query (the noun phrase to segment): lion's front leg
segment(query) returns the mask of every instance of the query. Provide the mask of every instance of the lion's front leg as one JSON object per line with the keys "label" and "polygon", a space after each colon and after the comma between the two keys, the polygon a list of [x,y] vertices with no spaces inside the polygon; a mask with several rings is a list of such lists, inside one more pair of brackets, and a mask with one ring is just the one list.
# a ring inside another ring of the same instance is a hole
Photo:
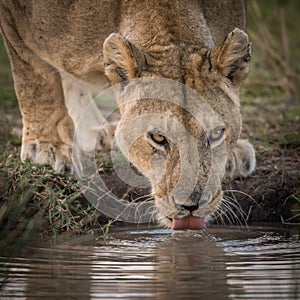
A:
{"label": "lion's front leg", "polygon": [[59,72],[45,62],[26,46],[15,32],[8,26],[3,29],[6,40],[7,49],[10,56],[16,92],[18,99],[23,121],[23,132],[21,154],[21,160],[30,160],[38,163],[51,165],[56,171],[66,171],[72,169],[72,148],[74,128],[73,123],[68,114],[64,101],[63,91]]}
{"label": "lion's front leg", "polygon": [[39,70],[39,73],[33,73],[27,76],[23,79],[19,74],[19,69],[15,76],[18,80],[16,86],[16,90],[23,119],[23,132],[21,154],[21,160],[30,160],[38,163],[51,165],[57,171],[72,171],[72,149],[74,129],[72,121],[68,114],[66,107],[64,103],[63,92],[59,73],[48,66],[43,65]]}
{"label": "lion's front leg", "polygon": [[95,149],[100,150],[106,150],[110,149],[114,141],[114,133],[116,128],[117,122],[108,122],[103,116],[101,111],[93,99],[89,88],[86,84],[63,73],[62,80],[65,101],[69,114],[74,122],[75,128],[76,143],[79,149],[85,152],[95,151]]}

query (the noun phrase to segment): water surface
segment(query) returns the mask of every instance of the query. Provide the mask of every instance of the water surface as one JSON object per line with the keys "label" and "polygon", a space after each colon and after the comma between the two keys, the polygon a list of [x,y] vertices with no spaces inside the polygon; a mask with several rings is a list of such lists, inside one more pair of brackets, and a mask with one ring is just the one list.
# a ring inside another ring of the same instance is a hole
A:
{"label": "water surface", "polygon": [[96,234],[84,235],[63,235],[54,241],[40,240],[27,246],[18,257],[10,258],[6,255],[0,255],[1,299],[212,299],[300,299],[300,244],[298,232],[264,228],[211,228],[202,233],[189,231],[175,232],[168,230],[132,227],[115,227],[105,240]]}

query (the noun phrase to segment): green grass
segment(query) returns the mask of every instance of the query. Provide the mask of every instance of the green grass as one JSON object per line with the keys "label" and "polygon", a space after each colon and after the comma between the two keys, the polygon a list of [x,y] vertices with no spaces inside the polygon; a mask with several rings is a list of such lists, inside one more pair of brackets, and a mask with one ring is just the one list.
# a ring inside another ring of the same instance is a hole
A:
{"label": "green grass", "polygon": [[97,155],[96,158],[97,163],[97,167],[100,172],[103,171],[109,171],[113,170],[113,162],[111,158],[112,157],[105,157],[102,155]]}
{"label": "green grass", "polygon": [[[1,202],[5,204],[1,208],[2,212],[1,215],[15,215],[14,220],[18,220],[18,216],[22,215],[29,218],[39,212],[43,211],[44,225],[46,230],[51,230],[56,233],[62,231],[83,231],[90,228],[94,225],[98,225],[95,209],[85,200],[81,191],[78,181],[71,174],[60,174],[55,172],[48,165],[40,165],[27,162],[21,163],[17,153],[9,154],[1,154],[0,170],[5,170],[10,182],[10,189],[3,191]],[[27,205],[15,212],[9,204],[14,202],[16,206],[23,201]]]}
{"label": "green grass", "polygon": [[49,166],[36,164],[28,162],[20,162],[18,152],[6,151],[0,154],[0,250],[13,243],[25,241],[38,232],[54,236],[63,231],[69,231],[77,233],[88,232],[96,229],[106,238],[114,222],[99,214],[97,210],[84,198],[80,183],[70,174],[65,174],[57,173]]}

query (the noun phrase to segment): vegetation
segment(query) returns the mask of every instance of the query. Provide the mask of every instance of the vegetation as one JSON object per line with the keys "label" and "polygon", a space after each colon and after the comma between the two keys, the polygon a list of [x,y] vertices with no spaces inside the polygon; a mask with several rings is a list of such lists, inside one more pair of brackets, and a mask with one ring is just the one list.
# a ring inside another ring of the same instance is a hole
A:
{"label": "vegetation", "polygon": [[251,125],[252,135],[256,137],[260,144],[268,146],[294,146],[296,147],[300,145],[300,115],[299,90],[297,84],[300,78],[300,65],[294,62],[299,61],[299,51],[295,50],[299,47],[300,42],[297,37],[298,33],[298,24],[296,15],[300,8],[300,4],[296,1],[249,1],[248,12],[249,17],[248,22],[248,31],[252,44],[253,51],[252,60],[252,69],[245,85],[243,98],[245,103],[242,103],[243,115],[245,123]]}

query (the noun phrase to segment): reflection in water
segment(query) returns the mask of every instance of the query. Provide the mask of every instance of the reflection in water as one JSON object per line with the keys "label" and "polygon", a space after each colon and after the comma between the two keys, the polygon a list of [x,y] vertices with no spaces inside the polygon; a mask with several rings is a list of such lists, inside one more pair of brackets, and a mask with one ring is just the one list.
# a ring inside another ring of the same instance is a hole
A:
{"label": "reflection in water", "polygon": [[227,299],[228,291],[226,281],[225,262],[219,258],[224,257],[224,252],[222,248],[217,246],[215,242],[209,240],[199,236],[178,235],[170,238],[160,244],[155,252],[159,262],[156,272],[156,281],[160,281],[166,291],[158,293],[160,299],[201,299],[209,299],[210,296],[213,299]]}
{"label": "reflection in water", "polygon": [[[238,255],[240,260],[236,261],[229,260],[226,264],[228,272],[228,284],[241,288],[240,294],[245,295],[250,299],[264,298],[265,299],[300,299],[300,242],[292,239],[287,241],[283,240],[281,236],[275,235],[265,234],[258,238],[245,241],[240,240],[223,242],[220,243],[224,248],[228,255]],[[232,295],[234,299],[238,299],[237,293],[233,290]]]}
{"label": "reflection in water", "polygon": [[184,232],[174,232],[167,230],[136,230],[136,228],[117,228],[106,241],[92,235],[80,236],[63,236],[53,244],[41,241],[35,246],[27,247],[19,257],[10,259],[2,254],[0,258],[0,276],[2,283],[0,294],[1,299],[152,299],[300,299],[300,243],[295,234],[288,238],[282,234],[255,229],[248,230],[232,229],[209,229],[206,233]]}

